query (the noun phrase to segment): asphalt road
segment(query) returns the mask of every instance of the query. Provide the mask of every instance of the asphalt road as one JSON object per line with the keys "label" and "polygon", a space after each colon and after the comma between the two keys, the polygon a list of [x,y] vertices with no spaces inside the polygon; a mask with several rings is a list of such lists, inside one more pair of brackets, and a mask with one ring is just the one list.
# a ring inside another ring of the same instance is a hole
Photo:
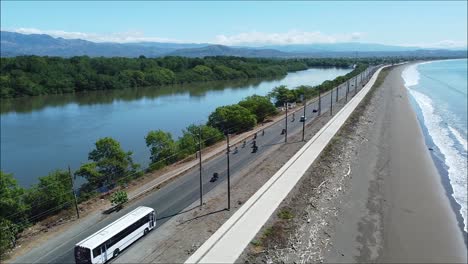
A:
{"label": "asphalt road", "polygon": [[[160,189],[147,195],[143,198],[130,204],[119,212],[110,215],[102,221],[87,228],[73,236],[62,239],[59,246],[44,244],[22,256],[16,259],[14,263],[74,263],[74,245],[117,219],[135,208],[142,205],[154,208],[157,213],[157,223],[156,228],[153,232],[158,232],[157,228],[164,228],[164,223],[199,199],[199,168],[195,167],[174,181]],[[235,147],[231,147],[230,164],[231,174],[246,167],[257,157],[263,154],[275,144],[284,143],[284,136],[280,133],[285,126],[285,119],[265,129],[265,134],[259,133],[256,140],[258,151],[252,154],[252,137],[248,140],[245,148],[239,143],[237,153],[233,153]],[[226,184],[227,170],[227,165],[226,155],[220,155],[202,164],[203,193],[206,194],[219,184]],[[295,120],[293,121],[292,114],[288,114],[288,135],[302,131],[302,125],[299,121],[302,111],[295,113]],[[332,99],[330,93],[323,96],[321,101],[322,115],[330,108],[330,104],[336,102],[336,90],[333,90]],[[311,122],[316,119],[318,113],[313,113],[313,109],[318,109],[318,100],[308,104],[306,108],[306,123]],[[339,85],[339,100],[346,97],[347,84]],[[354,95],[354,77],[350,82],[348,100]],[[219,173],[219,179],[215,182],[209,182],[214,172]],[[362,87],[360,83],[360,75],[357,75],[358,89]]]}

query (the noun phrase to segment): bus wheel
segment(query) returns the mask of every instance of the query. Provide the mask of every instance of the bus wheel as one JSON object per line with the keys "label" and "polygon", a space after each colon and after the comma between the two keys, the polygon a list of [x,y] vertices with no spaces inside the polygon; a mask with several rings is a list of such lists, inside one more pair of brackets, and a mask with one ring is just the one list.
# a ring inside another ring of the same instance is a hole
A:
{"label": "bus wheel", "polygon": [[114,249],[113,257],[117,257],[119,254],[120,253],[118,247],[115,251]]}
{"label": "bus wheel", "polygon": [[149,233],[149,229],[147,227],[144,231],[144,235],[147,235]]}

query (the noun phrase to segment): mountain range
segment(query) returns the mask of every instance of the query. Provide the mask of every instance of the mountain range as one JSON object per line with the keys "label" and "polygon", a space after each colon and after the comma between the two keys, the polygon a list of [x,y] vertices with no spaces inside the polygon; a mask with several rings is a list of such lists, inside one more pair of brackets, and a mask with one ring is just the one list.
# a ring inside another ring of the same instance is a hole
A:
{"label": "mountain range", "polygon": [[49,35],[41,34],[24,34],[6,31],[0,31],[1,57],[9,57],[23,55],[54,56],[67,57],[86,55],[92,57],[137,57],[142,55],[148,57],[175,56],[195,57],[216,56],[266,57],[276,58],[319,57],[358,57],[381,56],[452,57],[467,57],[467,50],[424,49],[417,47],[408,47],[356,42],[344,43],[316,44],[273,45],[258,47],[247,47],[216,45],[205,43],[172,43],[152,42],[122,43],[102,42],[98,43],[80,39],[73,39],[55,38]]}

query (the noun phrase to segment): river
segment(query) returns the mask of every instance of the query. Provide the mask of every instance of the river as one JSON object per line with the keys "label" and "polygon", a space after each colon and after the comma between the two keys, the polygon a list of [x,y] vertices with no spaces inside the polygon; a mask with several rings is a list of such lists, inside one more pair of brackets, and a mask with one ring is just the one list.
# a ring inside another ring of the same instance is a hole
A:
{"label": "river", "polygon": [[159,129],[172,133],[175,139],[182,134],[182,129],[193,123],[199,124],[206,121],[210,113],[218,106],[233,104],[252,94],[265,95],[278,85],[285,85],[291,88],[301,85],[316,85],[347,73],[352,69],[332,68],[313,68],[307,70],[290,73],[283,78],[266,80],[262,79],[200,83],[192,84],[107,91],[99,91],[74,94],[43,96],[5,100],[1,100],[1,171],[13,174],[21,186],[26,187],[37,182],[38,177],[43,176],[56,169],[66,169],[69,164],[73,171],[87,161],[87,155],[94,147],[94,143],[100,138],[109,136],[114,138],[120,142],[124,150],[133,152],[134,161],[145,167],[149,161],[149,151],[143,139],[149,131]]}

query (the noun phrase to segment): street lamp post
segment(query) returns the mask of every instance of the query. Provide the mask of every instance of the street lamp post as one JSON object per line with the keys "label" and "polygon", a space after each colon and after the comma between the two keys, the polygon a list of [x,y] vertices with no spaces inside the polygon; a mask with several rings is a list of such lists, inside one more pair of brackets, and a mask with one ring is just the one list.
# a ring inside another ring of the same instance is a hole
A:
{"label": "street lamp post", "polygon": [[199,148],[198,152],[199,162],[199,181],[200,189],[199,187],[200,195],[200,208],[203,204],[203,193],[202,174],[202,160],[201,156],[202,138],[202,133],[201,126],[199,126]]}
{"label": "street lamp post", "polygon": [[74,199],[74,203],[77,216],[78,220],[80,218],[78,205],[77,200],[76,191],[75,193],[74,184],[73,177],[71,171],[70,166],[68,166],[68,173],[70,177],[71,182],[71,186],[73,194]]}
{"label": "street lamp post", "polygon": [[286,107],[285,114],[285,143],[287,143],[287,139],[288,123],[288,102],[286,102],[285,105],[286,106],[285,109]]}
{"label": "street lamp post", "polygon": [[302,137],[302,141],[304,141],[305,137],[305,129],[306,113],[306,107],[307,103],[305,94],[302,95],[302,100],[304,104],[303,111],[303,118],[304,116],[303,122]]}
{"label": "street lamp post", "polygon": [[318,115],[321,115],[321,90],[319,87],[318,92],[319,90],[319,95],[318,110]]}
{"label": "street lamp post", "polygon": [[347,87],[346,94],[345,99],[346,97],[346,103],[348,100],[348,96],[350,85],[350,80],[348,80],[347,83]]}
{"label": "street lamp post", "polygon": [[338,100],[338,96],[340,84],[336,89],[336,99],[335,101],[337,104]]}
{"label": "street lamp post", "polygon": [[354,91],[354,95],[356,95],[357,91],[357,76],[355,76],[355,80]]}
{"label": "street lamp post", "polygon": [[230,185],[230,151],[229,134],[229,129],[226,134],[227,142],[227,183],[228,191],[227,189],[228,197],[228,210],[230,210],[231,206],[231,202]]}

